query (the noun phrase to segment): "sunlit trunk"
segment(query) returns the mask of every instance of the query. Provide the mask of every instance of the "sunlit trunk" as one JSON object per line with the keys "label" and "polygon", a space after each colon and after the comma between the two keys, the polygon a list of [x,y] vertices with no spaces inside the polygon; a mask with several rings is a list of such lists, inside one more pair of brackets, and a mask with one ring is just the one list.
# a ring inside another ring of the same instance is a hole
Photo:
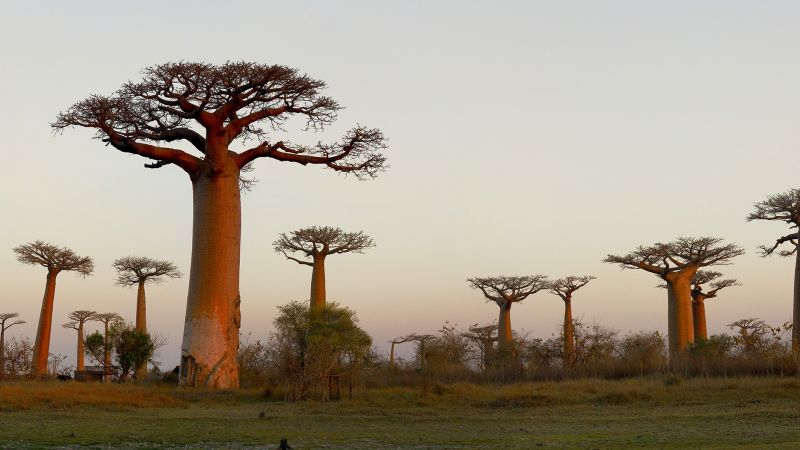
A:
{"label": "sunlit trunk", "polygon": [[192,251],[189,287],[181,356],[180,377],[181,384],[192,386],[204,386],[218,388],[236,388],[239,384],[239,372],[236,358],[239,345],[240,307],[239,276],[241,221],[239,182],[239,170],[234,161],[229,157],[215,164],[213,172],[211,163],[206,163],[199,173],[193,176],[193,224]]}
{"label": "sunlit trunk", "polygon": [[695,341],[703,340],[707,340],[707,331],[704,299],[700,296],[696,301],[692,302],[692,306],[694,329],[694,337]]}
{"label": "sunlit trunk", "polygon": [[[147,333],[146,314],[145,279],[138,282],[136,314],[136,330],[143,333]],[[143,380],[147,374],[147,361],[140,362],[135,374],[136,380]]]}
{"label": "sunlit trunk", "polygon": [[511,302],[506,302],[505,304],[500,306],[500,310],[498,324],[498,337],[499,341],[498,343],[499,347],[506,349],[511,349],[513,346],[513,339],[510,316]]}
{"label": "sunlit trunk", "polygon": [[320,313],[326,308],[326,294],[325,271],[325,255],[321,254],[315,254],[313,258],[313,264],[311,285],[310,298],[310,308],[313,313]]}
{"label": "sunlit trunk", "polygon": [[563,360],[564,366],[572,365],[575,361],[575,349],[574,326],[572,317],[571,298],[567,297],[564,301],[565,305],[564,320],[563,326],[564,352]]}
{"label": "sunlit trunk", "polygon": [[76,364],[78,372],[85,372],[85,362],[84,355],[85,351],[84,346],[84,324],[81,320],[79,322],[77,334],[77,347]]}
{"label": "sunlit trunk", "polygon": [[666,280],[668,289],[668,336],[670,360],[674,361],[694,340],[694,331],[692,314],[691,279],[695,274],[696,270],[686,270],[669,274]]}
{"label": "sunlit trunk", "polygon": [[45,290],[39,319],[37,333],[34,346],[32,359],[31,374],[36,377],[42,376],[46,374],[48,365],[49,346],[51,333],[54,298],[56,283],[56,279],[58,272],[52,271],[48,271]]}

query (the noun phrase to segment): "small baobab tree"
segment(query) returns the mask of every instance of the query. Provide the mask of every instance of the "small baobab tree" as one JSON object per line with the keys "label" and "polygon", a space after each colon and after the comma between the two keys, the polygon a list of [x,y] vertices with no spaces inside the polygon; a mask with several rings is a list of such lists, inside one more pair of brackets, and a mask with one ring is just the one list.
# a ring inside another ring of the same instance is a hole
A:
{"label": "small baobab tree", "polygon": [[[728,287],[739,285],[737,279],[726,279],[718,280],[723,275],[719,272],[698,270],[693,278],[692,283],[693,288],[691,292],[692,300],[692,312],[694,328],[694,337],[695,341],[708,339],[705,308],[705,300],[717,297],[719,291]],[[702,290],[704,285],[708,285],[711,289],[707,291]]]}
{"label": "small baobab tree", "polygon": [[560,297],[564,303],[565,308],[564,312],[563,331],[563,362],[565,367],[575,364],[575,334],[574,323],[572,313],[572,297],[574,292],[585,286],[597,277],[591,276],[568,276],[549,283],[548,289],[551,293]]}
{"label": "small baobab tree", "polygon": [[389,360],[389,369],[393,370],[395,366],[395,347],[396,345],[414,341],[415,341],[418,336],[414,333],[401,337],[396,338],[391,341],[391,344]]}
{"label": "small baobab tree", "polygon": [[[162,64],[144,69],[142,81],[125,83],[114,95],[94,95],[76,103],[59,114],[52,126],[57,131],[72,127],[95,129],[95,137],[121,152],[138,155],[150,159],[147,168],[177,167],[187,174],[193,188],[193,225],[191,267],[181,356],[180,379],[182,384],[224,388],[238,387],[237,353],[241,320],[239,278],[241,235],[241,207],[240,190],[241,174],[256,160],[262,158],[305,165],[316,165],[363,179],[374,177],[385,168],[385,140],[380,130],[358,126],[347,132],[339,142],[309,146],[294,144],[277,136],[289,119],[296,118],[306,122],[306,129],[319,130],[334,122],[341,107],[335,100],[322,94],[327,84],[286,66],[241,62],[230,62],[220,65],[181,62]],[[236,149],[237,144],[254,143],[250,148]]]}
{"label": "small baobab tree", "polygon": [[471,288],[480,289],[487,301],[495,302],[500,308],[498,324],[498,331],[499,347],[506,351],[513,351],[513,337],[510,314],[512,304],[520,302],[539,291],[547,288],[548,280],[546,276],[540,275],[532,275],[528,276],[514,276],[478,277],[466,279]]}
{"label": "small baobab tree", "polygon": [[782,257],[795,257],[793,300],[792,333],[792,351],[794,358],[800,362],[800,254],[797,250],[800,245],[800,189],[792,189],[783,193],[772,195],[762,202],[755,203],[753,212],[748,215],[747,221],[761,220],[772,221],[783,221],[796,231],[776,239],[775,244],[771,246],[760,246],[761,256],[766,257],[776,253]]}
{"label": "small baobab tree", "polygon": [[31,368],[32,376],[42,376],[46,374],[48,360],[56,282],[57,275],[63,271],[73,271],[84,277],[92,274],[94,269],[93,260],[89,257],[82,257],[65,247],[61,248],[49,243],[41,241],[21,245],[13,249],[19,262],[26,264],[43,266],[47,269],[46,284],[34,347]]}
{"label": "small baobab tree", "polygon": [[681,237],[669,243],[657,243],[647,247],[641,246],[626,255],[608,255],[603,262],[619,265],[622,269],[640,269],[658,276],[666,282],[668,297],[668,313],[669,351],[672,362],[694,340],[694,330],[692,314],[691,282],[700,267],[729,264],[732,259],[743,254],[745,250],[734,244],[723,244],[721,238],[705,237],[695,238]]}
{"label": "small baobab tree", "polygon": [[94,320],[97,313],[95,311],[83,310],[72,311],[68,316],[70,322],[63,324],[62,327],[69,329],[73,329],[77,331],[77,347],[76,370],[77,373],[81,373],[85,372],[85,354],[84,329],[86,322]]}
{"label": "small baobab tree", "polygon": [[476,323],[468,327],[467,331],[460,334],[465,338],[472,342],[475,346],[478,352],[477,356],[479,369],[484,372],[488,369],[492,361],[494,345],[498,340],[497,333],[498,329],[497,325],[493,323],[482,325]]}
{"label": "small baobab tree", "polygon": [[13,320],[20,316],[18,313],[0,313],[0,380],[5,379],[5,331],[12,326],[27,323],[24,320]]}
{"label": "small baobab tree", "polygon": [[110,330],[114,325],[121,324],[123,321],[122,317],[116,313],[111,312],[109,313],[96,313],[93,318],[94,321],[102,322],[104,329],[102,337],[102,346],[93,345],[95,351],[93,352],[95,359],[100,359],[97,350],[98,349],[102,350],[102,362],[104,370],[103,380],[107,382],[112,380],[111,353],[113,346]]}
{"label": "small baobab tree", "polygon": [[[352,253],[361,253],[366,249],[375,245],[371,238],[362,232],[345,232],[338,228],[313,226],[294,231],[288,234],[282,233],[273,245],[276,252],[282,253],[287,259],[312,267],[312,273],[310,295],[310,311],[317,314],[326,307],[325,257],[333,254]],[[300,258],[295,257],[290,254],[301,254]]]}
{"label": "small baobab tree", "polygon": [[[137,295],[135,329],[141,333],[147,333],[146,316],[146,306],[145,283],[158,284],[169,278],[178,278],[183,275],[172,262],[168,261],[155,260],[147,257],[127,256],[114,261],[113,266],[117,272],[116,285],[128,287],[137,286]],[[135,375],[137,379],[143,379],[147,372],[147,361],[141,362],[136,365],[137,371]]]}

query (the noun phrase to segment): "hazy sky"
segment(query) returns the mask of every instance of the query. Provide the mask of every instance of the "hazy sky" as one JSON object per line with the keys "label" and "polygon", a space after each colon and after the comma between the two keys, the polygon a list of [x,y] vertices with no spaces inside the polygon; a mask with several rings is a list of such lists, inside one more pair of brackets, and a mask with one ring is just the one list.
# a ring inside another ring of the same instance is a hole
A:
{"label": "hazy sky", "polygon": [[[0,133],[4,138],[0,158],[0,212],[1,312],[19,312],[28,323],[11,334],[35,335],[46,271],[17,263],[10,248],[36,238],[67,246],[96,260],[96,275],[83,279],[66,272],[58,277],[51,351],[74,357],[74,331],[59,327],[73,309],[116,311],[132,322],[135,312],[135,290],[113,286],[112,260],[130,254],[172,260],[188,274],[191,236],[191,192],[188,177],[174,166],[152,171],[141,167],[146,160],[107,148],[87,130],[69,130],[55,137],[48,126],[59,111],[92,93],[109,94],[149,65],[181,60],[217,63],[240,60],[290,65],[330,84],[327,92],[345,106],[335,127],[305,137],[295,125],[288,134],[296,141],[336,140],[356,123],[381,128],[389,139],[390,169],[374,181],[362,182],[322,169],[259,159],[254,175],[261,182],[243,198],[242,269],[242,328],[257,338],[267,336],[278,304],[307,299],[311,271],[272,251],[278,233],[316,224],[368,232],[378,245],[362,255],[333,255],[327,263],[328,297],[356,310],[363,326],[383,349],[390,338],[411,332],[433,332],[447,320],[462,325],[496,320],[498,310],[464,282],[467,277],[501,274],[596,275],[599,279],[575,295],[576,317],[621,329],[666,329],[666,295],[652,275],[600,263],[605,255],[680,236],[716,235],[744,246],[749,253],[720,270],[744,283],[706,304],[711,333],[742,317],[760,317],[775,325],[790,319],[792,261],[776,257],[762,260],[754,251],[787,231],[782,224],[744,222],[754,202],[796,186],[800,143],[800,3],[789,1],[574,1],[571,2],[267,2],[129,2],[6,2],[0,15]],[[160,358],[166,369],[178,363],[188,278],[148,289],[148,326],[170,339]],[[512,326],[545,338],[558,329],[563,305],[557,297],[540,292],[512,309]]]}

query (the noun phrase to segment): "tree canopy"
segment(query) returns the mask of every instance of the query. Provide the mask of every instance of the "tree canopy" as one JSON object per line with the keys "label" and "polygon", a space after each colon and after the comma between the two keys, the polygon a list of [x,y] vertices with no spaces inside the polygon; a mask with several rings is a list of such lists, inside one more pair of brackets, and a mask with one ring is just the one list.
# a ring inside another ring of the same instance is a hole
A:
{"label": "tree canopy", "polygon": [[[761,220],[772,221],[780,221],[788,223],[792,229],[800,227],[800,189],[792,189],[783,193],[769,196],[766,200],[754,204],[754,211],[747,216],[747,221]],[[777,252],[778,255],[787,257],[795,254],[800,243],[800,235],[797,231],[778,238],[773,246],[760,246],[761,255],[765,257],[773,254],[778,247],[785,243],[790,243],[788,250],[781,250]]]}
{"label": "tree canopy", "polygon": [[32,265],[39,265],[47,268],[49,272],[74,271],[85,277],[92,274],[94,269],[94,263],[91,257],[80,257],[73,251],[65,247],[61,247],[38,240],[32,243],[28,243],[15,247],[13,250],[16,255],[19,262]]}
{"label": "tree canopy", "polygon": [[539,291],[548,287],[548,280],[546,276],[540,275],[531,275],[529,276],[506,276],[484,277],[476,277],[467,279],[467,281],[472,288],[480,290],[489,301],[493,301],[499,305],[518,302]]}
{"label": "tree canopy", "polygon": [[608,255],[603,262],[619,265],[623,269],[641,269],[664,278],[668,273],[680,271],[688,267],[702,267],[714,265],[726,265],[735,257],[744,254],[744,249],[734,244],[723,244],[721,238],[705,237],[696,238],[686,237],[681,237],[671,242],[665,243],[657,243],[650,246],[639,246],[633,251],[625,255]]}
{"label": "tree canopy", "polygon": [[113,266],[117,272],[116,284],[120,286],[130,286],[135,285],[141,282],[152,283],[160,283],[166,278],[179,278],[183,275],[171,261],[161,261],[146,257],[127,256],[118,259],[113,262]]}
{"label": "tree canopy", "polygon": [[375,246],[374,241],[362,231],[356,232],[344,232],[340,228],[311,226],[294,231],[288,234],[282,233],[277,240],[273,243],[275,251],[283,254],[286,258],[305,265],[313,265],[313,261],[299,259],[289,255],[298,253],[304,257],[312,257],[319,254],[325,256],[340,253],[361,253],[366,249]]}

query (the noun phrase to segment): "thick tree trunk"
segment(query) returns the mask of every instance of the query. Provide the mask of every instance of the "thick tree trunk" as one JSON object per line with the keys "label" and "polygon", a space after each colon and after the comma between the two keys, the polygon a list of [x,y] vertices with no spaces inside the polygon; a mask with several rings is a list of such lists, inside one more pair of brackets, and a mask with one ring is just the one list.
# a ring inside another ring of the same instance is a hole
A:
{"label": "thick tree trunk", "polygon": [[575,363],[575,349],[574,326],[572,317],[571,298],[567,297],[564,301],[565,305],[564,321],[563,326],[564,351],[563,362],[564,366],[569,366]]}
{"label": "thick tree trunk", "polygon": [[692,302],[692,306],[694,329],[694,337],[695,341],[702,340],[707,340],[707,331],[704,301],[701,296],[697,300]]}
{"label": "thick tree trunk", "polygon": [[513,346],[513,338],[510,315],[510,311],[512,303],[507,301],[504,305],[500,306],[500,310],[498,324],[498,346],[505,349],[511,349]]}
{"label": "thick tree trunk", "polygon": [[670,361],[674,362],[694,340],[694,332],[692,314],[691,281],[696,269],[670,273],[667,278],[668,296],[668,334]]}
{"label": "thick tree trunk", "polygon": [[219,388],[237,388],[239,384],[239,373],[237,361],[239,342],[240,312],[239,273],[240,255],[241,215],[239,183],[239,168],[229,156],[213,167],[208,163],[192,177],[194,214],[190,279],[181,356],[180,377],[181,384]]}
{"label": "thick tree trunk", "polygon": [[103,363],[104,369],[103,382],[112,382],[111,361],[111,346],[109,340],[109,323],[107,320],[104,324],[104,356]]}
{"label": "thick tree trunk", "polygon": [[[137,296],[136,319],[136,330],[143,333],[147,333],[146,316],[145,280],[141,280],[138,284]],[[140,362],[140,363],[136,371],[135,376],[136,380],[143,380],[147,374],[147,361]]]}
{"label": "thick tree trunk", "polygon": [[79,322],[77,334],[77,349],[76,368],[77,372],[85,372],[85,365],[84,352],[85,354],[84,345],[84,322]]}
{"label": "thick tree trunk", "polygon": [[310,301],[310,308],[313,313],[320,313],[326,308],[326,293],[325,270],[325,254],[314,254],[313,261],[312,278],[311,282]]}
{"label": "thick tree trunk", "polygon": [[46,374],[47,368],[52,322],[53,307],[56,284],[57,271],[48,271],[45,290],[39,319],[37,333],[33,351],[31,372],[32,376],[40,377]]}
{"label": "thick tree trunk", "polygon": [[792,352],[798,365],[800,365],[800,251],[799,249],[796,255],[794,278],[793,312],[792,345]]}

